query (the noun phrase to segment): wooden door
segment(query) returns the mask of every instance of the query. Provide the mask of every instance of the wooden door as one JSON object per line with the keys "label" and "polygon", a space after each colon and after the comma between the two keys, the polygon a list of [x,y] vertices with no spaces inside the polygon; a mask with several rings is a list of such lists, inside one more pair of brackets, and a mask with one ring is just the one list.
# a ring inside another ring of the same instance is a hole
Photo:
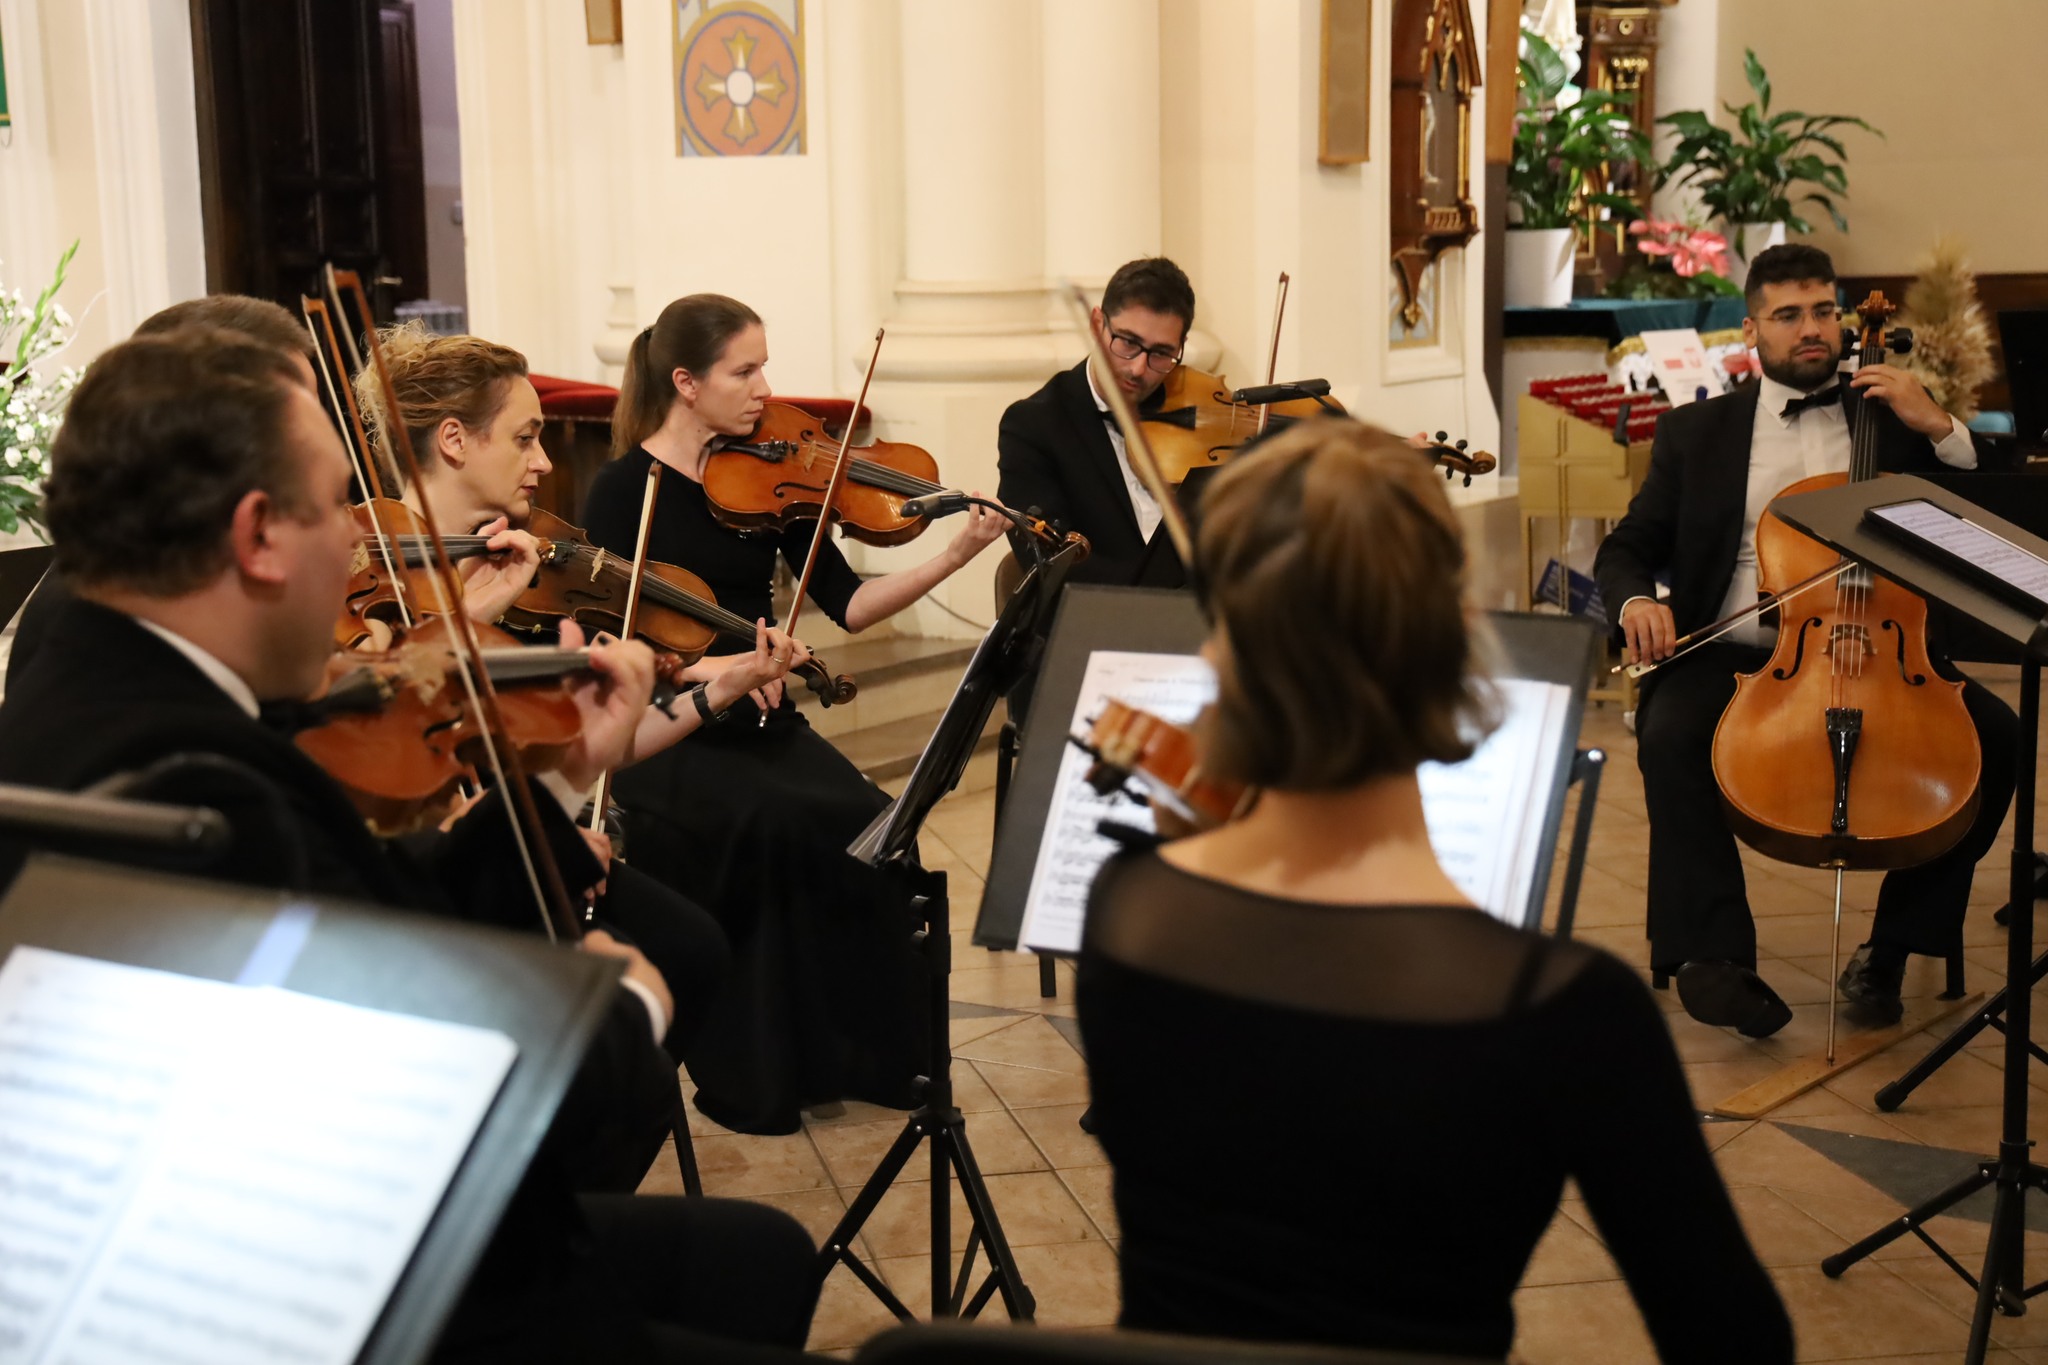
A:
{"label": "wooden door", "polygon": [[[325,263],[357,271],[373,288],[374,308],[387,320],[397,297],[425,292],[423,186],[409,0],[191,0],[209,290],[268,297],[296,311],[299,295],[317,292],[319,267]],[[386,63],[403,63],[405,105],[387,113]],[[407,110],[410,114],[410,162],[405,161]]]}

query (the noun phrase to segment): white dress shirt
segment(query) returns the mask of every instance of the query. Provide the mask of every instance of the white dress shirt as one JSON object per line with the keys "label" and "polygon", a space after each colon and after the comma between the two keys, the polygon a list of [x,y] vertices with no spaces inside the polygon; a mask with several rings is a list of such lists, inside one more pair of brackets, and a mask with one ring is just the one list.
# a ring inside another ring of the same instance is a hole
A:
{"label": "white dress shirt", "polygon": [[[1755,530],[1769,503],[1790,484],[1819,474],[1847,472],[1851,460],[1852,444],[1844,408],[1839,402],[1785,416],[1783,409],[1803,392],[1764,375],[1759,381],[1759,396],[1749,450],[1745,515],[1729,590],[1713,619],[1719,620],[1754,605],[1758,596],[1758,570],[1755,551]],[[1978,459],[1965,424],[1951,416],[1951,432],[1935,445],[1935,454],[1944,464],[1961,469],[1975,469]],[[1770,645],[1776,630],[1752,619],[1723,637],[1739,644]],[[1848,373],[1828,383],[1848,383]]]}
{"label": "white dress shirt", "polygon": [[[1125,438],[1120,428],[1112,422],[1108,427],[1108,434],[1115,453],[1142,539],[1150,541],[1162,518],[1158,503],[1136,475],[1128,455]],[[1095,384],[1092,365],[1084,369],[1092,397],[1099,412],[1107,414],[1110,407]]]}
{"label": "white dress shirt", "polygon": [[[1852,441],[1842,403],[1803,410],[1787,418],[1784,407],[1803,392],[1766,376],[1759,379],[1760,391],[1749,454],[1745,517],[1730,586],[1715,619],[1721,619],[1756,603],[1759,585],[1755,541],[1758,522],[1771,501],[1790,484],[1816,475],[1846,472],[1851,463]],[[1974,469],[1978,458],[1965,426],[1951,416],[1951,432],[1934,446],[1936,455],[1945,464],[1962,469]],[[1754,619],[1730,632],[1728,638],[1739,643],[1770,644],[1776,631]],[[1829,383],[1847,383],[1848,374]]]}

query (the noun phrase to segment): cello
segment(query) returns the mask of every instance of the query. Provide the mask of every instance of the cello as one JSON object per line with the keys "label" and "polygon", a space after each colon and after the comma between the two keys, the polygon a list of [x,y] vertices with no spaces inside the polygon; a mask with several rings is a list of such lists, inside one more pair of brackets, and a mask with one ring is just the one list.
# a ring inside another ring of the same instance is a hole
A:
{"label": "cello", "polygon": [[[1963,699],[1963,684],[1936,675],[1927,646],[1928,604],[1912,591],[1857,566],[1835,576],[1833,596],[1817,592],[1802,596],[1797,612],[1784,612],[1772,658],[1759,671],[1741,677],[1713,737],[1712,765],[1732,831],[1764,856],[1836,872],[1831,986],[1839,973],[1839,937],[1844,872],[1912,867],[1941,855],[1962,837],[1978,811],[1981,756],[1979,742]],[[1839,555],[1766,512],[1757,523],[1758,591],[1771,596],[1838,567]],[[1783,497],[1878,476],[1878,422],[1889,418],[1881,403],[1865,402],[1857,415],[1849,472],[1802,479],[1778,493]],[[1892,305],[1875,291],[1860,307],[1859,367],[1881,362]],[[1828,1059],[1834,1058],[1834,1012],[1829,1013]]]}

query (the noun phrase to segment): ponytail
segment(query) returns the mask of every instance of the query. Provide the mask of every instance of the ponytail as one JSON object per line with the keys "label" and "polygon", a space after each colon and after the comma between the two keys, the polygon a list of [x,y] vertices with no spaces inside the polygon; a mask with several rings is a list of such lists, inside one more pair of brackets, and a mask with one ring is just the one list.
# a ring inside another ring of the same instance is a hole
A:
{"label": "ponytail", "polygon": [[616,460],[637,447],[660,427],[665,419],[670,392],[649,369],[653,327],[647,327],[638,333],[629,347],[618,397],[613,414],[610,458]]}
{"label": "ponytail", "polygon": [[611,458],[616,459],[638,446],[660,429],[677,396],[671,378],[677,369],[704,376],[719,362],[732,339],[748,327],[761,325],[759,314],[739,301],[717,294],[697,294],[678,299],[666,306],[654,324],[641,330],[629,347],[612,424]]}

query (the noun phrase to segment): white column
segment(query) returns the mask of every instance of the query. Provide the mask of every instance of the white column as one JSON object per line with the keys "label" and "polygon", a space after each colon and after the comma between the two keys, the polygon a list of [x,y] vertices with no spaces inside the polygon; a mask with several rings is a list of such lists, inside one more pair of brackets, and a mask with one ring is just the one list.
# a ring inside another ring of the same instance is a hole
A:
{"label": "white column", "polygon": [[929,381],[1009,379],[1048,371],[1039,68],[1040,0],[969,4],[954,0],[901,0],[898,49],[903,157],[903,262],[883,365],[889,376]]}
{"label": "white column", "polygon": [[1043,149],[1045,270],[1055,280],[1071,278],[1098,287],[1123,262],[1161,250],[1160,0],[1042,0]]}

